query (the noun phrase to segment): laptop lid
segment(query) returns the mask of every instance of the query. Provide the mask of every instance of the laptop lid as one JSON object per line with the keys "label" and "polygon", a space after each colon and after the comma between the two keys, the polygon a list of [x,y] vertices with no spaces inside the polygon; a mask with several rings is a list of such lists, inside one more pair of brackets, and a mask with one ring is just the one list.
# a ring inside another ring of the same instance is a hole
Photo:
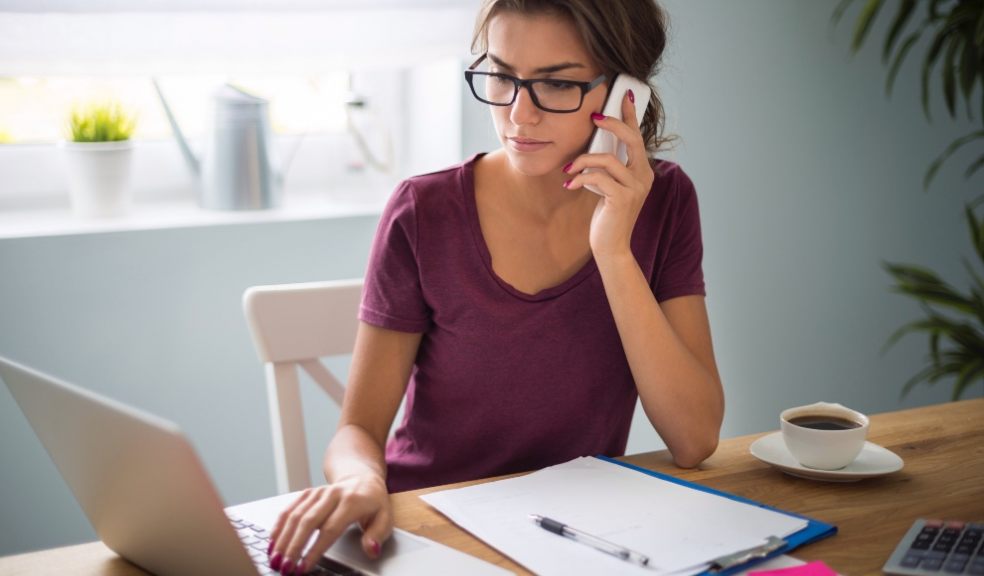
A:
{"label": "laptop lid", "polygon": [[[116,553],[150,572],[162,575],[228,574],[233,575],[259,573],[228,519],[227,512],[268,528],[272,526],[279,512],[298,496],[295,492],[224,508],[221,499],[194,450],[175,424],[0,357],[0,377],[9,389],[103,542]],[[435,542],[396,528],[378,560],[370,560],[362,553],[357,528],[351,527],[326,554],[366,574],[407,575],[442,573],[482,576],[508,574],[504,569]]]}
{"label": "laptop lid", "polygon": [[154,574],[258,574],[223,510],[223,504],[195,452],[174,424],[130,407],[0,358],[0,377],[4,381],[102,541],[121,556]]}

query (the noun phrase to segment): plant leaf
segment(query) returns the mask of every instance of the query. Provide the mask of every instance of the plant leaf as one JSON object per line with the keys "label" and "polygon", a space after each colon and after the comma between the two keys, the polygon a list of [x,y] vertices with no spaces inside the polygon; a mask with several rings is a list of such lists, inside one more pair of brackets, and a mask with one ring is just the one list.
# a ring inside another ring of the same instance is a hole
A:
{"label": "plant leaf", "polygon": [[962,38],[958,35],[953,35],[948,37],[947,46],[943,60],[943,68],[942,72],[944,101],[951,118],[955,118],[956,114],[956,63],[955,63],[957,52],[961,46]]}
{"label": "plant leaf", "polygon": [[882,348],[881,353],[884,354],[902,338],[906,335],[915,332],[925,331],[932,334],[938,331],[937,323],[931,320],[918,320],[909,323],[901,327],[892,333]]}
{"label": "plant leaf", "polygon": [[837,25],[841,19],[844,13],[853,0],[842,0],[835,8],[832,14],[831,21],[831,26],[833,27]]}
{"label": "plant leaf", "polygon": [[914,386],[920,382],[928,380],[935,370],[936,369],[934,365],[925,367],[910,378],[903,386],[900,395],[903,398],[909,393]]}
{"label": "plant leaf", "polygon": [[941,52],[944,44],[951,31],[955,28],[954,24],[946,24],[937,31],[928,50],[924,60],[922,80],[922,103],[927,120],[931,121],[931,114],[929,108],[929,81],[932,71]]}
{"label": "plant leaf", "polygon": [[857,19],[852,44],[852,51],[856,53],[861,48],[874,20],[884,1],[885,0],[867,0]]}
{"label": "plant leaf", "polygon": [[965,179],[969,179],[979,169],[984,165],[984,155],[981,155],[969,166],[964,175]]}
{"label": "plant leaf", "polygon": [[975,40],[975,44],[979,46],[984,47],[984,11],[981,11],[979,15],[976,27]]}
{"label": "plant leaf", "polygon": [[953,401],[959,400],[966,388],[978,378],[984,376],[984,361],[980,359],[967,365],[961,373],[955,383],[952,398]]}
{"label": "plant leaf", "polygon": [[955,140],[931,163],[924,177],[923,185],[924,189],[928,189],[935,175],[945,161],[962,146],[977,139],[984,138],[984,130],[978,130]]}
{"label": "plant leaf", "polygon": [[894,82],[902,63],[912,47],[919,38],[922,32],[923,28],[921,28],[907,36],[901,45],[889,69],[886,81],[886,95],[890,97]]}
{"label": "plant leaf", "polygon": [[974,84],[978,75],[982,73],[982,67],[977,60],[977,51],[973,42],[968,39],[964,39],[962,52],[960,60],[960,85],[962,93],[967,105],[967,112],[969,117],[973,117],[971,105],[972,101],[972,95]]}
{"label": "plant leaf", "polygon": [[915,11],[916,4],[916,0],[902,0],[898,10],[894,18],[884,44],[882,58],[884,64],[888,63],[892,51],[897,40],[903,29],[911,18]]}
{"label": "plant leaf", "polygon": [[[984,244],[982,244],[981,230],[981,226],[971,204],[966,204],[964,212],[971,238],[972,245],[979,258],[984,262]],[[969,268],[969,264],[965,261]]]}

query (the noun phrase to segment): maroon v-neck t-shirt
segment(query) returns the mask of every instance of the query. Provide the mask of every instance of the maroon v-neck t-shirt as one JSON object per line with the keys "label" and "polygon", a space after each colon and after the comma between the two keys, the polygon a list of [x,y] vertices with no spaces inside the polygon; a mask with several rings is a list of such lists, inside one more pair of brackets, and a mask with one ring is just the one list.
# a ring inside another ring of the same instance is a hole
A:
{"label": "maroon v-neck t-shirt", "polygon": [[[408,385],[404,418],[386,447],[389,491],[393,492],[535,469],[587,455],[624,455],[637,393],[594,259],[565,281],[531,296],[518,290],[496,275],[480,227],[474,189],[474,156],[460,165],[407,180],[399,185],[383,213],[371,251],[359,318],[375,327],[424,334]],[[674,163],[653,160],[656,178],[639,216],[632,237],[632,250],[658,302],[685,295],[704,295],[701,236],[697,199],[691,179]]]}

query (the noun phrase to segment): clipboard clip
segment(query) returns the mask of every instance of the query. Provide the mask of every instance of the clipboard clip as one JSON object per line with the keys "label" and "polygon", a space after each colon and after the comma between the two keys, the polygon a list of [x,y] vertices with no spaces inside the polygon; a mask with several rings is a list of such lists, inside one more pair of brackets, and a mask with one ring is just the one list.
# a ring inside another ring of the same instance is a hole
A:
{"label": "clipboard clip", "polygon": [[752,560],[765,557],[771,553],[778,550],[787,544],[786,540],[770,535],[764,544],[723,556],[713,560],[709,572],[714,573],[721,572],[746,563]]}

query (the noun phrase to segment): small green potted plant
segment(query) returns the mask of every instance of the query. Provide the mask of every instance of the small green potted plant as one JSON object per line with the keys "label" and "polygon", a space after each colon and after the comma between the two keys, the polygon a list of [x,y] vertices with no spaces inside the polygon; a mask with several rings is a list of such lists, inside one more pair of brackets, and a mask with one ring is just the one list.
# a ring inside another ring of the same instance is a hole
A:
{"label": "small green potted plant", "polygon": [[121,104],[113,102],[87,104],[73,109],[68,120],[68,139],[61,143],[65,156],[71,204],[74,212],[84,217],[110,217],[122,215],[129,209],[131,195],[130,186],[132,147],[131,136],[136,125],[135,117],[126,111]]}

